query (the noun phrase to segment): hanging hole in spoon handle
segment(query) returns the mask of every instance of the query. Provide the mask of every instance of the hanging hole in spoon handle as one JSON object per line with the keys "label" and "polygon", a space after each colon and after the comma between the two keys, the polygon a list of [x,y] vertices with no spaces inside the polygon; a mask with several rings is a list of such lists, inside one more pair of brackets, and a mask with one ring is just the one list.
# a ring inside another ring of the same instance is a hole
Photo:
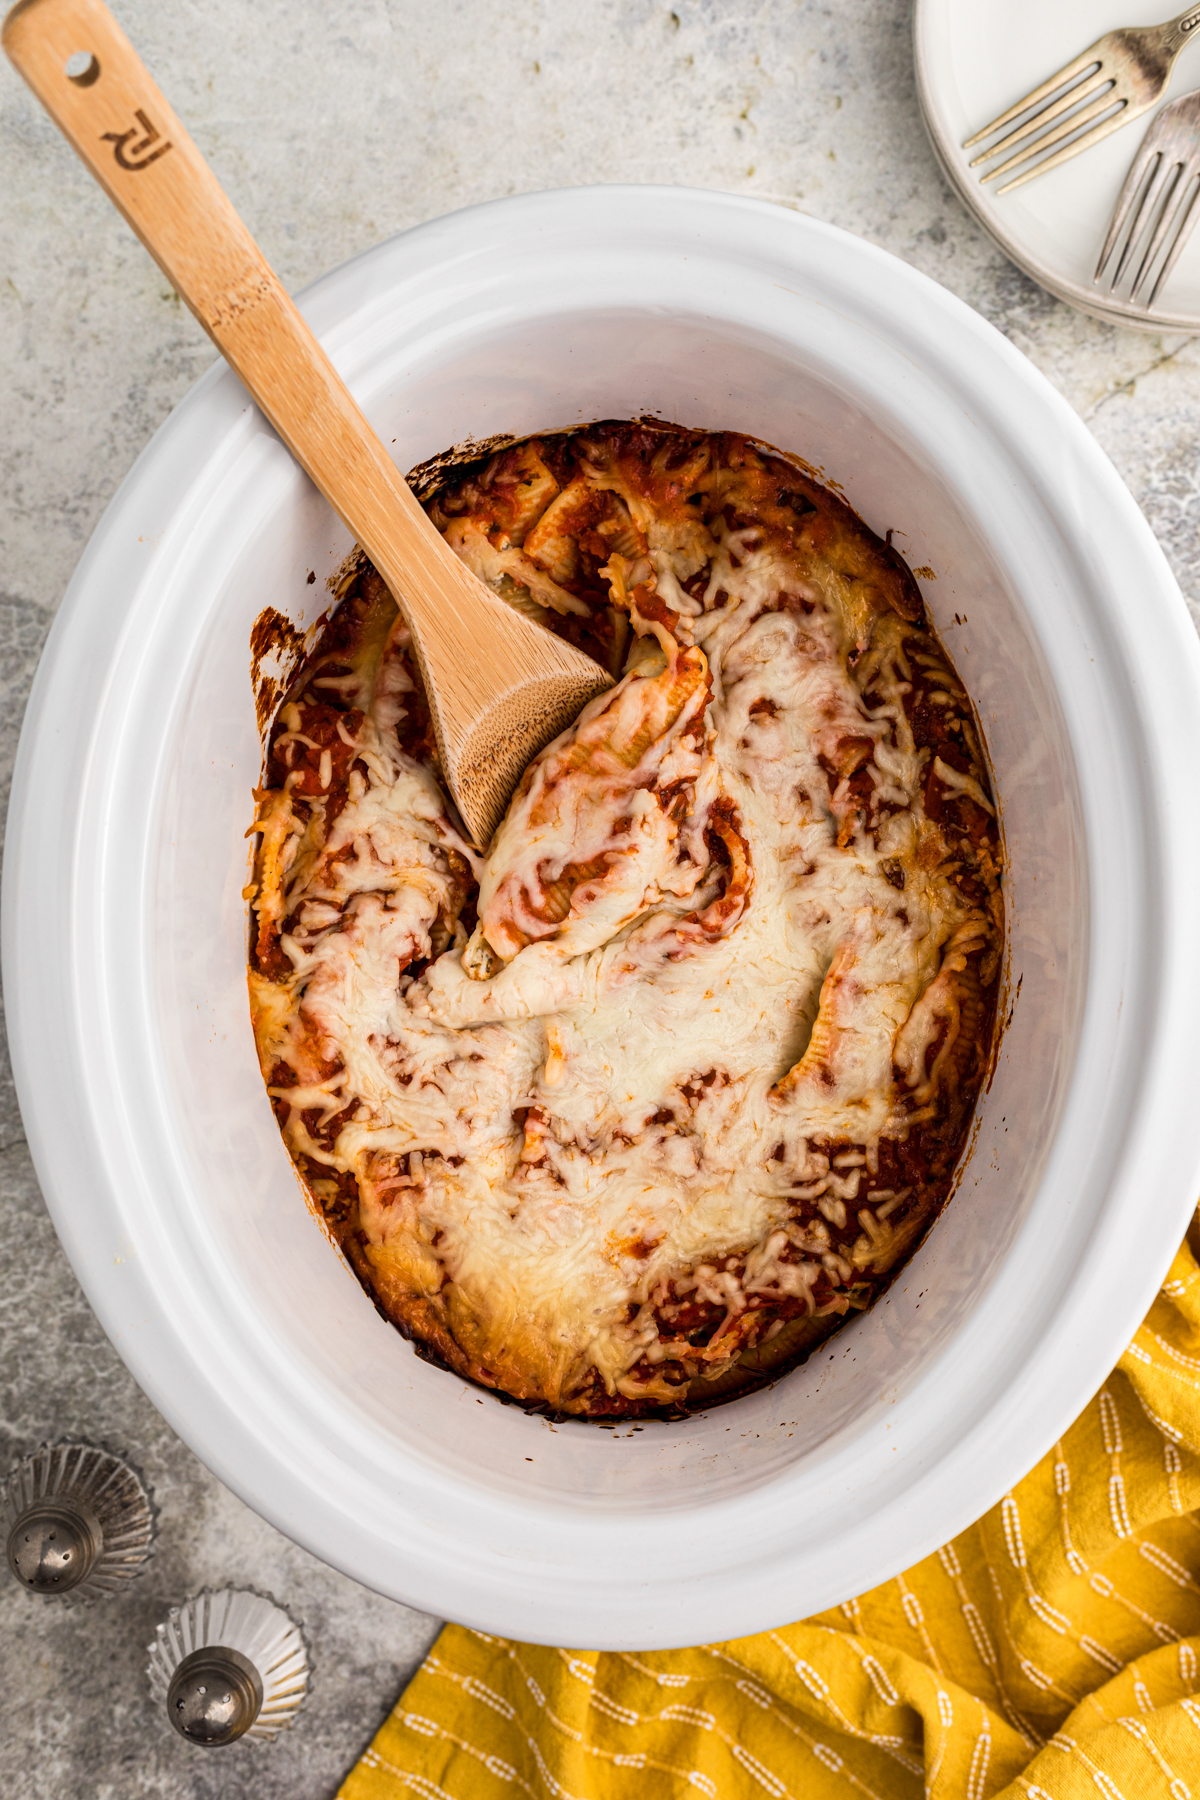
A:
{"label": "hanging hole in spoon handle", "polygon": [[64,72],[71,81],[80,87],[91,86],[100,76],[100,64],[95,55],[88,51],[75,51],[67,60],[64,66]]}

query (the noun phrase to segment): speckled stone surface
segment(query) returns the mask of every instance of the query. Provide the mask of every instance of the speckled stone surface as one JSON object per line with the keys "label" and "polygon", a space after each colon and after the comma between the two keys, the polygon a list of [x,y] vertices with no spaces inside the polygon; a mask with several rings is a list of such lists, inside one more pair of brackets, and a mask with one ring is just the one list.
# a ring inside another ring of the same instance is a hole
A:
{"label": "speckled stone surface", "polygon": [[[453,208],[506,194],[597,180],[685,182],[769,198],[856,231],[917,266],[974,305],[1040,367],[1085,418],[1144,508],[1200,621],[1200,342],[1111,329],[1070,311],[1032,285],[991,246],[946,188],[924,138],[913,88],[906,0],[518,0],[504,8],[478,0],[257,0],[118,1],[119,16],[285,280],[294,288],[389,234]],[[82,1433],[133,1453],[153,1485],[162,1514],[161,1547],[149,1572],[124,1597],[83,1612],[35,1602],[0,1577],[0,1783],[6,1800],[130,1800],[241,1795],[270,1800],[330,1797],[432,1637],[436,1622],[376,1597],[319,1564],[255,1517],[197,1462],[141,1394],[93,1320],[43,1210],[6,1067],[0,1080],[0,1470],[47,1436]],[[5,801],[22,711],[43,639],[70,572],[105,505],[145,442],[214,356],[207,340],[8,67],[0,69],[0,384],[4,648],[0,663],[0,769]],[[313,1695],[297,1726],[274,1746],[200,1752],[174,1740],[143,1697],[144,1648],[169,1601],[226,1581],[267,1587],[301,1619],[314,1653]]]}

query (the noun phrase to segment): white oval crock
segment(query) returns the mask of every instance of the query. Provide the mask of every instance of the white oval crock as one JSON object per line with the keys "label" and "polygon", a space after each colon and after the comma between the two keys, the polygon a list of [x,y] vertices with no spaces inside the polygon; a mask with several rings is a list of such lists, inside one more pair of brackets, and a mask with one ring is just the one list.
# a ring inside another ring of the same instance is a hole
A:
{"label": "white oval crock", "polygon": [[304,1207],[257,1071],[243,985],[245,833],[261,759],[248,672],[250,626],[265,604],[310,624],[349,540],[222,364],[201,380],[147,447],[97,529],[65,597],[34,687],[19,754],[5,874],[4,963],[19,1095],[46,1201],[78,1276],[118,1350],[162,1413],[221,1479],[292,1538],[381,1593],[495,1633],[581,1647],[669,1646],[752,1632],[838,1602],[896,1573],[969,1523],[1042,1455],[1098,1386],[1138,1323],[1184,1229],[1200,1185],[1198,1129],[1200,650],[1164,556],[1113,469],[1067,405],[997,331],[915,270],[847,234],[763,203],[686,189],[597,188],[508,199],[436,221],[370,251],[311,287],[303,308],[403,468],[463,438],[642,413],[754,433],[821,466],[876,531],[894,528],[939,627],[980,710],[1002,803],[1009,863],[1009,1023],[956,1197],[886,1299],[772,1389],[686,1422],[610,1431],[531,1418],[424,1364],[379,1316]]}

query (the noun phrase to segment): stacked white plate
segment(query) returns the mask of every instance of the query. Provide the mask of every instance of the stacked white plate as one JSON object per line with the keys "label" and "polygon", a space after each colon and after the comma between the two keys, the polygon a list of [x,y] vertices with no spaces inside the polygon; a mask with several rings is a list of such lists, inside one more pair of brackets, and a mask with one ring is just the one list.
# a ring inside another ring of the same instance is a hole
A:
{"label": "stacked white plate", "polygon": [[[963,151],[964,141],[1067,64],[1112,28],[1160,23],[1172,10],[1160,0],[1110,0],[1099,9],[1093,0],[915,0],[914,47],[918,92],[926,125],[943,170],[963,201],[1009,258],[1051,293],[1096,317],[1150,331],[1200,332],[1200,231],[1193,234],[1151,313],[1112,297],[1093,281],[1096,264],[1123,181],[1157,108],[1057,168],[1007,194],[996,193],[997,182],[984,186],[969,161],[979,150]],[[1200,50],[1189,44],[1176,65],[1169,90],[1159,106],[1200,85]]]}

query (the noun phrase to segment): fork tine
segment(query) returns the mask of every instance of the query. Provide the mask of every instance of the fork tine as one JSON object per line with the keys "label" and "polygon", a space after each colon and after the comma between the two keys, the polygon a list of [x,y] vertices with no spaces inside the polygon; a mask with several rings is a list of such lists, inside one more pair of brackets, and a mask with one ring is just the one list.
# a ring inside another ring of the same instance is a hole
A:
{"label": "fork tine", "polygon": [[[981,176],[981,182],[987,183],[998,178],[1006,172],[1064,139],[1115,104],[1123,110],[1128,103],[1124,100],[1116,100],[1114,89],[1106,89],[1091,105],[1063,120],[1047,133],[1016,152],[1000,165]],[[1036,166],[1039,171],[1050,165],[1039,162]],[[1077,146],[1070,145],[1072,154]]]}
{"label": "fork tine", "polygon": [[1089,70],[1091,65],[1104,62],[1101,52],[1102,39],[1024,97],[971,137],[964,141],[963,148],[970,148],[1002,128],[1052,94],[1066,81]]}
{"label": "fork tine", "polygon": [[969,167],[974,167],[1004,153],[1030,134],[1039,133],[1069,108],[1077,107],[1096,95],[1102,87],[1107,92],[1114,84],[1111,76],[1105,76],[1102,69],[1091,83],[1086,78],[1061,98],[1009,133],[989,149],[983,151],[971,160]]}
{"label": "fork tine", "polygon": [[[1147,169],[1153,159],[1162,155],[1150,141],[1152,133],[1148,132],[1131,166],[1123,185],[1095,271],[1093,280],[1098,281],[1114,249],[1134,201],[1142,189]],[[1137,217],[1140,217],[1145,197],[1139,205]],[[1136,225],[1131,228],[1131,240],[1135,233]]]}
{"label": "fork tine", "polygon": [[1173,201],[1178,197],[1176,192],[1180,165],[1164,156],[1160,157],[1159,165],[1146,191],[1129,234],[1113,277],[1113,287],[1119,282],[1126,266],[1135,252],[1139,240],[1150,235],[1150,248],[1143,257],[1134,278],[1133,287],[1135,292],[1162,242],[1167,223],[1171,217]]}
{"label": "fork tine", "polygon": [[1179,223],[1187,219],[1182,204],[1190,184],[1190,173],[1186,174],[1181,163],[1171,163],[1172,180],[1159,213],[1152,236],[1138,266],[1131,288],[1131,299],[1136,300],[1140,289],[1146,283],[1158,254]]}
{"label": "fork tine", "polygon": [[[1062,164],[1080,152],[1091,147],[1126,123],[1129,118],[1137,114],[1123,101],[1118,110],[1110,116],[1103,119],[1090,130],[1053,154],[1012,178],[996,190],[997,194],[1008,192]],[[1145,109],[1138,107],[1138,112]]]}
{"label": "fork tine", "polygon": [[[1153,306],[1160,291],[1188,240],[1195,225],[1200,217],[1200,210],[1196,203],[1200,195],[1200,185],[1195,185],[1184,211],[1182,204],[1177,215],[1179,223],[1174,242],[1165,260],[1146,304],[1148,308]],[[1185,187],[1195,181],[1196,169],[1185,170],[1181,185]]]}

